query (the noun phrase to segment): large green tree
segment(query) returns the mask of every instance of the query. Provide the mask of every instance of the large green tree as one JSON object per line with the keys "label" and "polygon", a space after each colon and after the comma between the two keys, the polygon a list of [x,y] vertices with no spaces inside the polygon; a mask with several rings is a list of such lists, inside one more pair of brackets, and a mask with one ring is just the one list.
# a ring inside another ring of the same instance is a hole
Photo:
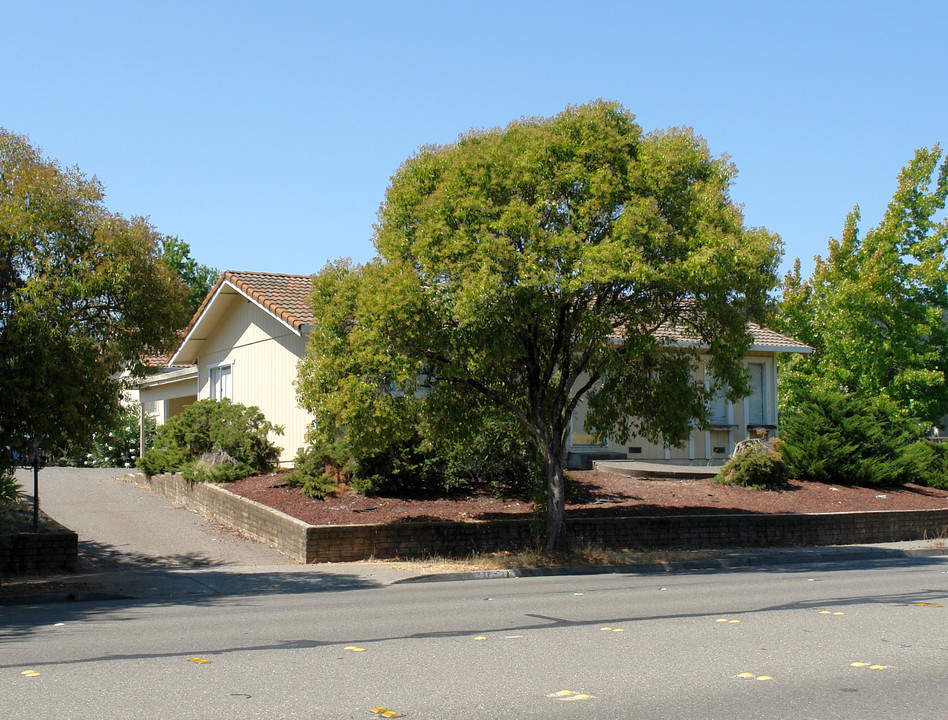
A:
{"label": "large green tree", "polygon": [[188,289],[188,303],[192,314],[197,310],[221,273],[218,269],[197,262],[191,255],[190,245],[176,236],[166,235],[161,239],[161,254],[164,261],[169,268],[185,285]]}
{"label": "large green tree", "polygon": [[820,391],[845,392],[866,398],[885,397],[896,402],[905,413],[933,424],[948,411],[948,327],[946,321],[948,306],[948,220],[944,216],[948,179],[948,163],[937,146],[919,149],[910,163],[900,172],[897,188],[879,225],[860,235],[858,206],[847,216],[841,240],[830,239],[827,258],[816,256],[814,271],[808,280],[801,276],[799,259],[786,278],[776,324],[786,332],[815,348],[814,354],[787,359],[781,373],[781,401],[785,408],[794,408]]}
{"label": "large green tree", "polygon": [[14,453],[27,451],[26,438],[41,438],[49,449],[85,444],[97,429],[107,424],[118,410],[121,371],[135,364],[142,354],[169,348],[175,330],[187,321],[186,289],[161,259],[158,234],[144,218],[126,219],[104,208],[102,187],[98,180],[43,156],[26,138],[0,129],[0,472],[10,469]]}
{"label": "large green tree", "polygon": [[547,551],[556,552],[564,548],[564,471],[571,414],[583,398],[589,399],[588,425],[599,435],[627,436],[636,431],[678,445],[705,416],[709,391],[693,373],[697,357],[695,349],[667,345],[655,330],[672,325],[709,349],[714,377],[736,397],[747,391],[742,359],[750,343],[745,323],[761,313],[775,281],[780,241],[767,230],[744,228],[742,214],[727,195],[736,170],[726,159],[712,156],[703,140],[686,128],[643,134],[632,115],[616,103],[600,102],[569,108],[553,118],[525,118],[502,129],[469,132],[452,145],[425,147],[399,167],[386,193],[374,239],[379,258],[360,269],[343,262],[328,266],[316,279],[316,330],[300,374],[301,396],[316,410],[318,421],[351,428],[355,419],[369,435],[373,426],[415,418],[430,432],[463,433],[471,418],[488,408],[509,413],[535,442],[542,460],[546,485]]}

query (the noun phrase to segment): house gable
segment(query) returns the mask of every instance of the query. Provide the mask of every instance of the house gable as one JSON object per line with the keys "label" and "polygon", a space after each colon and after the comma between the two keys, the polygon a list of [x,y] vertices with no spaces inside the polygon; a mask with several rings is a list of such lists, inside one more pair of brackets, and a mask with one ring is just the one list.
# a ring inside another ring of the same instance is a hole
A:
{"label": "house gable", "polygon": [[184,339],[171,360],[171,364],[189,364],[195,362],[210,334],[216,331],[222,321],[232,310],[238,302],[250,302],[298,337],[313,323],[312,311],[308,308],[308,296],[311,291],[311,278],[307,275],[290,275],[267,273],[225,271],[210,291],[186,330]]}

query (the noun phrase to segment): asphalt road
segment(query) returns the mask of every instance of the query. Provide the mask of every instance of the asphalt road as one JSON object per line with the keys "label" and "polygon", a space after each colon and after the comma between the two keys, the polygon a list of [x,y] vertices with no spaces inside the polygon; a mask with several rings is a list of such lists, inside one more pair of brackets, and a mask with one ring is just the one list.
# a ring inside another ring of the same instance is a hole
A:
{"label": "asphalt road", "polygon": [[933,557],[725,572],[686,572],[652,576],[612,575],[386,585],[358,584],[321,591],[289,585],[264,591],[172,598],[0,608],[0,716],[9,720],[131,718],[372,718],[383,707],[412,718],[945,718],[948,701],[948,561]]}

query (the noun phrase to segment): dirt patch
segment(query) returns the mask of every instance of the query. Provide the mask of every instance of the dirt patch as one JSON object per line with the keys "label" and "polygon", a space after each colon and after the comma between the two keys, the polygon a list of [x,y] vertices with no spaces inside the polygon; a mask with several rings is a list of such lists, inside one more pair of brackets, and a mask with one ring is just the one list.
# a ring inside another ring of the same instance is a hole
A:
{"label": "dirt patch", "polygon": [[[641,480],[599,471],[571,472],[576,485],[567,509],[567,517],[653,516],[658,515],[728,513],[812,513],[860,511],[948,509],[948,492],[910,484],[889,490],[793,481],[784,491],[761,491],[715,484],[709,480]],[[433,520],[474,521],[523,518],[531,516],[531,505],[527,499],[499,499],[482,493],[447,499],[409,499],[361,496],[350,490],[322,500],[311,500],[295,488],[286,487],[284,473],[249,477],[224,486],[227,490],[269,506],[313,525],[379,524]]]}

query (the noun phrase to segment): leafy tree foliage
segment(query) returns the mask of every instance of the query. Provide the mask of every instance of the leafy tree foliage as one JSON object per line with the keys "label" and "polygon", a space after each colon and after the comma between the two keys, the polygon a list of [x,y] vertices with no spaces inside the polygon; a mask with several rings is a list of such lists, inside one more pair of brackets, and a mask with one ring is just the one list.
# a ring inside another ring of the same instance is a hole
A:
{"label": "leafy tree foliage", "polygon": [[197,310],[220,274],[219,270],[199,263],[190,256],[191,249],[188,243],[175,236],[167,235],[161,239],[161,250],[162,258],[171,271],[184,283],[188,290],[188,302],[192,314]]}
{"label": "leafy tree foliage", "polygon": [[729,200],[728,189],[736,171],[726,159],[713,157],[702,139],[686,128],[643,134],[632,115],[615,103],[599,102],[567,109],[553,118],[526,118],[501,129],[469,132],[452,145],[422,148],[398,169],[387,191],[374,238],[378,259],[360,268],[343,261],[326,267],[315,279],[316,324],[307,358],[301,364],[298,390],[303,403],[315,411],[323,433],[342,428],[380,446],[388,442],[388,427],[419,426],[423,438],[446,437],[458,442],[478,431],[486,414],[504,412],[534,444],[541,459],[546,492],[547,550],[555,553],[564,547],[564,469],[570,418],[579,401],[588,397],[590,430],[624,437],[635,431],[676,444],[686,438],[693,422],[705,419],[708,391],[694,376],[695,350],[665,346],[655,330],[673,323],[709,349],[713,373],[735,399],[748,389],[741,362],[750,342],[745,322],[761,313],[774,282],[780,241],[764,229],[745,229],[740,210]]}
{"label": "leafy tree foliage", "polygon": [[830,239],[827,259],[817,256],[814,272],[808,280],[801,277],[799,259],[786,279],[776,326],[815,348],[814,355],[787,358],[781,370],[781,398],[784,409],[800,406],[815,393],[829,391],[851,393],[865,398],[886,397],[898,403],[907,413],[932,424],[948,411],[948,327],[945,320],[948,307],[948,220],[943,217],[948,186],[948,162],[941,162],[942,153],[937,144],[933,149],[921,148],[899,176],[898,187],[879,225],[860,236],[858,206],[847,217],[841,240]]}
{"label": "leafy tree foliage", "polygon": [[12,452],[25,450],[26,437],[41,437],[49,450],[87,443],[96,430],[108,425],[119,409],[119,373],[145,353],[166,350],[173,340],[173,331],[186,323],[185,289],[161,260],[158,235],[144,218],[126,219],[104,208],[100,181],[46,158],[26,138],[0,129],[0,400],[0,469],[12,465]]}

